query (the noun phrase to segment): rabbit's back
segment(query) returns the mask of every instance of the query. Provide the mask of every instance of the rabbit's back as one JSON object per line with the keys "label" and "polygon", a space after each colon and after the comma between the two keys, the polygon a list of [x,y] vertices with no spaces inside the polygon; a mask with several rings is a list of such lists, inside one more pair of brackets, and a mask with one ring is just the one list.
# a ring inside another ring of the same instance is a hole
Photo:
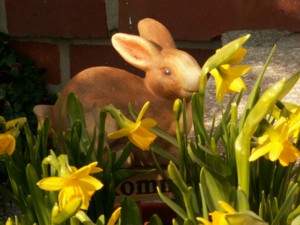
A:
{"label": "rabbit's back", "polygon": [[150,106],[147,112],[146,116],[151,117],[157,120],[159,126],[160,126],[170,132],[174,120],[169,116],[172,115],[173,102],[149,91],[144,83],[144,79],[127,71],[110,67],[93,67],[85,70],[76,75],[64,88],[61,93],[63,97],[63,105],[66,105],[66,98],[70,92],[75,92],[85,110],[86,119],[91,122],[97,122],[100,110],[106,105],[111,104],[122,111],[126,115],[128,115],[128,103],[132,104],[136,111],[140,110],[146,101],[150,101]]}

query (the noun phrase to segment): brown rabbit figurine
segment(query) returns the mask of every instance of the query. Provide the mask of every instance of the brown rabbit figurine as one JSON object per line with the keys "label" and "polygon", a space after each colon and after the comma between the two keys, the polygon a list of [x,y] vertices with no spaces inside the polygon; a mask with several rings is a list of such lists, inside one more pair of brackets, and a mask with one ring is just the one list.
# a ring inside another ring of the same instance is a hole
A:
{"label": "brown rabbit figurine", "polygon": [[[125,115],[128,110],[128,103],[131,103],[138,112],[146,101],[150,101],[150,106],[147,112],[146,116],[155,119],[160,127],[173,135],[175,134],[175,127],[173,113],[173,104],[176,98],[186,98],[187,101],[188,117],[191,116],[190,98],[193,92],[198,91],[199,77],[201,73],[201,68],[193,57],[187,53],[176,48],[172,37],[167,29],[161,23],[149,18],[140,21],[138,25],[140,36],[120,33],[113,35],[112,40],[113,46],[126,61],[135,67],[145,72],[144,78],[120,69],[109,67],[95,67],[89,68],[81,72],[72,78],[61,91],[63,106],[65,106],[67,97],[70,92],[74,92],[80,100],[84,109],[87,127],[91,134],[97,121],[99,113],[102,107],[111,104],[122,111]],[[42,121],[48,116],[54,130],[58,128],[58,109],[57,104],[52,106],[48,105],[39,105],[35,106],[34,111],[38,118]],[[118,130],[118,126],[112,118],[108,118],[106,126],[107,133]],[[148,164],[149,158],[146,153],[139,153],[137,159],[137,164]],[[65,108],[63,107],[64,127],[68,126]],[[191,123],[187,125],[190,130]]]}

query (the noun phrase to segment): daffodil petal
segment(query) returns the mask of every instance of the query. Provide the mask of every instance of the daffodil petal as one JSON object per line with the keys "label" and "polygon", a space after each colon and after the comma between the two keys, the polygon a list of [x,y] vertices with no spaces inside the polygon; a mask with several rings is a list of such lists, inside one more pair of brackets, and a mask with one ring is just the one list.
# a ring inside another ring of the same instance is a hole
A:
{"label": "daffodil petal", "polygon": [[157,125],[157,123],[154,119],[148,118],[144,119],[141,121],[141,126],[142,126],[147,129],[149,129]]}
{"label": "daffodil petal", "polygon": [[224,82],[218,70],[217,69],[213,69],[210,73],[212,74],[215,80],[216,84],[216,98],[218,103],[220,104],[222,101],[227,91],[227,87],[224,84]]}
{"label": "daffodil petal", "polygon": [[244,82],[241,78],[236,78],[238,79],[233,80],[230,84],[228,88],[231,91],[240,93],[238,92],[241,92],[243,90],[245,91],[246,90],[246,86]]}
{"label": "daffodil petal", "polygon": [[95,191],[101,189],[103,186],[102,182],[95,178],[91,176],[86,176],[88,177],[83,178],[78,181],[80,185],[80,187],[88,192]]}
{"label": "daffodil petal", "polygon": [[271,152],[270,150],[269,155],[269,159],[272,161],[276,161],[279,157],[281,153],[283,150],[283,145],[281,143],[275,142],[271,142],[270,145]]}
{"label": "daffodil petal", "polygon": [[126,136],[130,133],[131,129],[129,127],[125,127],[117,131],[113,132],[109,134],[108,133],[108,138],[113,139],[118,139],[122,137]]}
{"label": "daffodil petal", "polygon": [[236,213],[236,211],[232,206],[227,203],[223,201],[220,201],[218,202],[225,211],[232,214]]}
{"label": "daffodil petal", "polygon": [[196,219],[201,222],[203,223],[201,224],[208,225],[214,225],[212,223],[205,219],[201,217],[197,217]]}
{"label": "daffodil petal", "polygon": [[[226,71],[226,75],[227,73],[229,77],[230,75],[230,79],[234,79],[242,76],[249,72],[249,71],[251,68],[250,66],[244,65],[236,65],[236,66],[228,68]],[[225,70],[224,71],[225,73]]]}
{"label": "daffodil petal", "polygon": [[103,169],[99,167],[93,167],[92,169],[91,167],[90,174],[98,173],[103,171]]}
{"label": "daffodil petal", "polygon": [[140,112],[139,113],[138,118],[137,116],[136,122],[141,121],[142,118],[146,112],[150,104],[150,103],[148,100],[143,106]]}
{"label": "daffodil petal", "polygon": [[261,146],[253,149],[251,154],[249,158],[249,161],[254,161],[262,156],[266,154],[273,149],[271,148],[270,144],[266,144],[266,145]]}
{"label": "daffodil petal", "polygon": [[48,191],[56,191],[60,190],[64,187],[65,183],[65,179],[61,177],[48,177],[39,181],[37,184],[41,190],[42,189]]}
{"label": "daffodil petal", "polygon": [[90,171],[94,168],[98,168],[96,167],[98,163],[99,162],[93,162],[88,165],[82,167],[74,172],[69,176],[79,178],[83,177],[83,178],[87,176],[92,172]]}
{"label": "daffodil petal", "polygon": [[243,59],[246,53],[247,53],[247,49],[241,47],[233,56],[227,63],[230,64],[236,64],[240,63]]}

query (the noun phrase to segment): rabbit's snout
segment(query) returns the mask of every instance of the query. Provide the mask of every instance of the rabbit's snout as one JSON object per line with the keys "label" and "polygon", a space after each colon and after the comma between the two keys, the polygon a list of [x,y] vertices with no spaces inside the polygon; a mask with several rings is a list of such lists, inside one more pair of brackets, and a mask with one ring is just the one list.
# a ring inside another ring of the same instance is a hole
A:
{"label": "rabbit's snout", "polygon": [[[199,81],[201,73],[201,69],[199,65],[195,59],[189,54],[183,51],[176,49],[167,49],[162,51],[160,61],[160,63],[156,62],[156,65],[160,65],[160,67],[164,68],[163,72],[165,76],[161,75],[166,79],[170,79],[170,75],[175,82],[176,80],[176,85],[173,84],[173,88],[178,85],[177,91],[180,93],[178,97],[182,97],[187,98],[191,96],[193,92],[198,91],[199,85]],[[164,85],[167,86],[167,84]]]}

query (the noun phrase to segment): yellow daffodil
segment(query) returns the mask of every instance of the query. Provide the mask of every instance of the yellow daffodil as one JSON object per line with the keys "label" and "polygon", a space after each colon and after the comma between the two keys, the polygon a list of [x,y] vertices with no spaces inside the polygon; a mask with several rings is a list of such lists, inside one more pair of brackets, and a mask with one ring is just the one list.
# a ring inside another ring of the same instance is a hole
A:
{"label": "yellow daffodil", "polygon": [[122,121],[119,121],[119,125],[123,128],[115,132],[108,134],[108,137],[112,139],[117,139],[126,136],[128,136],[129,140],[135,145],[141,149],[145,151],[145,150],[149,150],[150,146],[158,136],[151,132],[149,129],[157,125],[156,121],[150,118],[142,119],[145,113],[149,106],[149,102],[146,102],[139,114],[135,122],[131,121],[124,117],[123,116]]}
{"label": "yellow daffodil", "polygon": [[300,154],[299,150],[290,142],[289,137],[289,123],[288,122],[284,123],[281,123],[276,126],[272,127],[268,127],[265,132],[262,136],[258,138],[258,146],[255,148],[253,148],[249,161],[254,161],[260,157],[263,156],[268,159],[272,161],[278,160],[282,166],[287,166],[291,163],[296,161],[299,158]]}
{"label": "yellow daffodil", "polygon": [[289,136],[291,136],[294,142],[297,142],[299,134],[300,128],[300,107],[297,105],[288,103],[284,103],[285,110],[284,112],[288,111],[287,115],[281,116],[281,114],[282,114],[280,110],[273,110],[276,112],[272,112],[272,114],[277,120],[278,118],[277,125],[278,126],[279,126],[284,123],[288,123],[289,125],[289,132],[288,130]]}
{"label": "yellow daffodil", "polygon": [[221,103],[224,97],[227,92],[241,92],[242,90],[246,91],[246,86],[244,82],[241,78],[241,76],[245,75],[249,71],[251,67],[246,65],[236,65],[234,65],[239,63],[243,60],[244,55],[246,54],[247,50],[243,48],[241,48],[226,62],[225,62],[216,68],[213,69],[209,72],[214,76],[216,83],[216,98],[219,104],[220,103]]}
{"label": "yellow daffodil", "polygon": [[0,134],[0,155],[5,154],[12,155],[15,149],[16,145],[16,141],[14,137],[10,134],[6,133],[2,134]]}
{"label": "yellow daffodil", "polygon": [[228,225],[228,223],[226,220],[225,216],[228,215],[235,214],[236,212],[236,210],[228,204],[227,203],[223,201],[219,201],[219,203],[224,210],[225,210],[224,212],[216,211],[213,212],[209,214],[211,216],[212,220],[212,222],[209,221],[203,218],[199,217],[196,219],[201,222],[203,223],[201,224],[208,225]]}
{"label": "yellow daffodil", "polygon": [[97,167],[97,162],[93,162],[88,165],[81,168],[77,170],[75,167],[71,167],[73,171],[69,174],[67,174],[63,177],[48,177],[41,180],[36,184],[42,189],[48,191],[60,191],[58,196],[59,204],[60,209],[63,209],[67,204],[67,203],[76,198],[81,198],[82,202],[81,209],[88,209],[89,203],[90,200],[95,191],[101,189],[103,185],[99,180],[94,177],[89,175],[90,174],[103,171],[102,169]]}

